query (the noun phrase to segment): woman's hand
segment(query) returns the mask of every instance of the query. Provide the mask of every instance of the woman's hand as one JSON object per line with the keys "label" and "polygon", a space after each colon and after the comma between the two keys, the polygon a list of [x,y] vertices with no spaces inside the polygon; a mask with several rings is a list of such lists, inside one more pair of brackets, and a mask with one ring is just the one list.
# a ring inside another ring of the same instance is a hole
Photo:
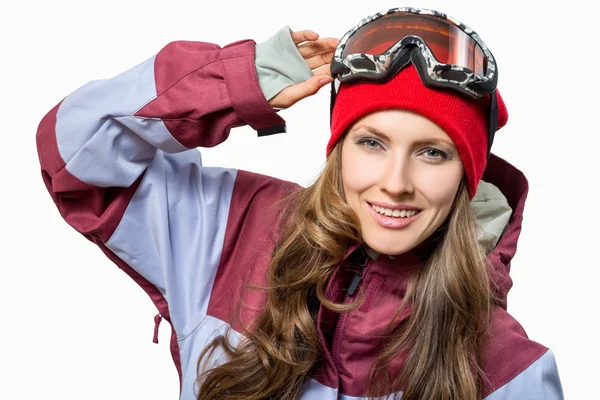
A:
{"label": "woman's hand", "polygon": [[309,30],[302,31],[292,32],[291,36],[301,54],[313,72],[313,76],[302,83],[291,85],[284,89],[272,98],[269,103],[272,107],[282,109],[287,108],[304,98],[317,93],[320,88],[332,82],[330,66],[334,51],[340,39],[332,38],[326,38],[320,39],[318,34]]}

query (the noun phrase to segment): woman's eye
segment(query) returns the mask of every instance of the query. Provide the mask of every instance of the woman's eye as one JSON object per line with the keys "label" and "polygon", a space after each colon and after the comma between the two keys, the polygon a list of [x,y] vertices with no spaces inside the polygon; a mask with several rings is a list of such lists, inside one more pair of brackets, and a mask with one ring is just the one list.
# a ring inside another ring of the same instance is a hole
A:
{"label": "woman's eye", "polygon": [[426,149],[424,153],[427,157],[428,158],[436,160],[443,159],[447,159],[449,158],[447,154],[441,150],[433,148],[428,148],[430,149]]}
{"label": "woman's eye", "polygon": [[376,140],[372,138],[362,138],[356,143],[363,145],[369,149],[376,149],[380,147],[381,147],[380,143]]}

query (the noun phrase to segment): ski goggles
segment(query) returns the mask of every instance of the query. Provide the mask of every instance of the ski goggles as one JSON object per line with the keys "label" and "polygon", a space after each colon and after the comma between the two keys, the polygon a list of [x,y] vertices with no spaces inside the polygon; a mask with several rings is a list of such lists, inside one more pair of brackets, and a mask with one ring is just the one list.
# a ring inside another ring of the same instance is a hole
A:
{"label": "ski goggles", "polygon": [[424,84],[432,89],[443,88],[452,89],[477,100],[490,93],[489,131],[488,136],[488,156],[497,126],[497,99],[495,93],[498,76],[497,64],[491,52],[475,32],[460,22],[438,11],[408,7],[402,7],[375,14],[364,19],[342,37],[335,51],[331,64],[331,71],[334,78],[332,94],[332,106],[341,83],[351,83],[365,81],[375,81],[384,82],[393,78],[397,72],[410,62],[415,66]]}
{"label": "ski goggles", "polygon": [[341,82],[352,82],[369,80],[384,81],[392,78],[395,73],[410,62],[414,63],[425,85],[455,89],[471,97],[480,98],[495,90],[498,76],[496,62],[490,51],[475,32],[463,24],[442,13],[432,10],[405,7],[392,9],[366,18],[343,36],[338,45],[331,63],[331,73]]}

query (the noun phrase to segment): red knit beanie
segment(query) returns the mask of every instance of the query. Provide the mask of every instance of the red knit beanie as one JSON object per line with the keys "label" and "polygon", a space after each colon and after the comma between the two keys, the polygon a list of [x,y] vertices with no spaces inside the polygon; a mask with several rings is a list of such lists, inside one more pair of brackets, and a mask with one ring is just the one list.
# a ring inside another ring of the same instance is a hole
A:
{"label": "red knit beanie", "polygon": [[[463,164],[467,179],[470,198],[474,197],[476,189],[485,169],[487,160],[487,141],[489,102],[489,94],[479,101],[450,90],[434,90],[426,87],[422,82],[414,66],[410,64],[404,68],[391,80],[385,83],[364,82],[353,84],[341,84],[332,113],[331,130],[331,137],[327,147],[327,156],[338,140],[353,123],[366,114],[382,109],[402,109],[415,112],[431,120],[443,129],[453,141],[456,146]],[[497,130],[506,124],[508,117],[507,109],[498,91],[496,91],[498,103],[498,117]]]}

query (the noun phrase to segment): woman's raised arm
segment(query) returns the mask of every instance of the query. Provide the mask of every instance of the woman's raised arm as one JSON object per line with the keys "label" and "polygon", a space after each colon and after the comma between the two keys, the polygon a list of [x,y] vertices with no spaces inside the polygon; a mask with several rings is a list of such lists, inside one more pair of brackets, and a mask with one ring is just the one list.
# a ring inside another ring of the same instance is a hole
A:
{"label": "woman's raised arm", "polygon": [[288,74],[281,74],[272,70],[259,81],[260,67],[253,40],[238,41],[223,47],[211,43],[182,41],[171,42],[150,59],[110,79],[92,81],[67,96],[42,119],[37,132],[37,145],[44,183],[63,218],[78,231],[101,248],[106,255],[140,284],[152,298],[163,316],[170,317],[178,334],[184,335],[197,324],[205,306],[202,296],[210,287],[219,261],[237,170],[203,167],[197,146],[208,147],[217,145],[227,138],[232,127],[250,124],[260,135],[285,131],[285,122],[267,101],[263,86],[277,94],[280,89],[314,80],[308,61],[314,54],[300,55],[288,50],[293,44],[290,28],[286,27],[276,35],[276,42],[287,46],[287,53],[272,49],[267,41],[259,51],[264,64],[269,65],[273,50],[282,59],[288,59]]}

